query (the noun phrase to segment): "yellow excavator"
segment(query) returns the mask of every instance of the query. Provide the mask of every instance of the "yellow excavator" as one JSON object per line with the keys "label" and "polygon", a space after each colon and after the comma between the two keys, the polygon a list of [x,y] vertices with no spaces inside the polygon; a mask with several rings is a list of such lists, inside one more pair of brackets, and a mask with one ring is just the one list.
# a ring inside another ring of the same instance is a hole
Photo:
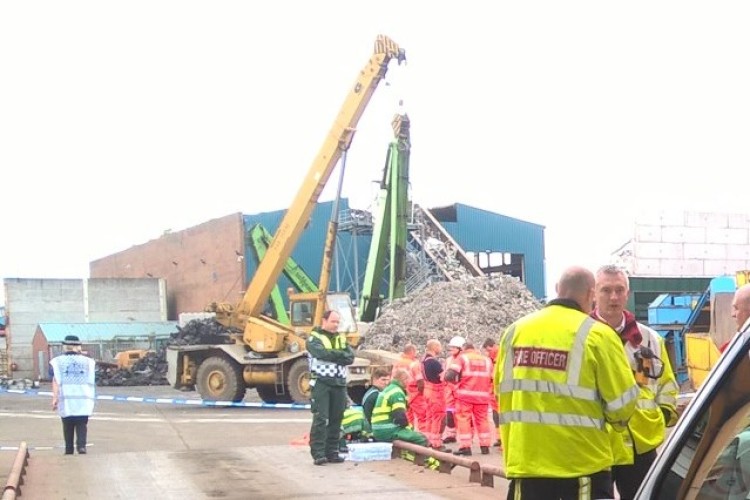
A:
{"label": "yellow excavator", "polygon": [[[174,388],[196,388],[203,399],[217,401],[241,401],[247,388],[255,388],[263,401],[279,403],[308,403],[310,391],[308,359],[305,350],[305,339],[314,325],[319,325],[325,309],[336,309],[341,315],[340,331],[345,332],[350,344],[356,347],[360,340],[351,299],[347,294],[327,293],[337,227],[336,216],[329,223],[318,292],[290,294],[290,325],[283,324],[263,314],[264,308],[311,215],[321,193],[337,163],[350,146],[358,122],[378,85],[385,76],[391,61],[405,62],[405,51],[388,37],[381,35],[376,38],[374,52],[359,73],[296,196],[286,212],[240,303],[236,305],[213,303],[207,308],[227,331],[227,342],[208,345],[172,345],[167,349],[168,381]],[[369,373],[372,363],[389,363],[388,353],[358,351],[358,357],[349,369],[349,395],[357,403],[363,394],[370,377]]]}

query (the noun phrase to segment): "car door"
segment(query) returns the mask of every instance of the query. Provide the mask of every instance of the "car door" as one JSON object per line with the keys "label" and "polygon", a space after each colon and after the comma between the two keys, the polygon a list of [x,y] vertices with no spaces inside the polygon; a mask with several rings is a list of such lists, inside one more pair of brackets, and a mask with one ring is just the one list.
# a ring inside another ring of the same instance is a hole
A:
{"label": "car door", "polygon": [[684,412],[646,477],[636,497],[645,500],[719,500],[750,499],[750,355],[750,333],[736,335],[721,358]]}

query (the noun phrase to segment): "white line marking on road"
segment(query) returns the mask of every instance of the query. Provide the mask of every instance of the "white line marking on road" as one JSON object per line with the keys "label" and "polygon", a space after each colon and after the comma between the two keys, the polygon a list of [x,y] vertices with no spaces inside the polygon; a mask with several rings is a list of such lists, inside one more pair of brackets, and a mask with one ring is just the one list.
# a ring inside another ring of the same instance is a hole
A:
{"label": "white line marking on road", "polygon": [[[131,416],[127,417],[99,415],[95,412],[89,419],[93,421],[113,421],[136,422],[144,422],[165,423],[169,422],[184,423],[240,423],[255,424],[278,423],[310,423],[312,418],[216,418],[215,414],[205,418],[177,418],[173,419],[160,417],[135,417]],[[18,413],[14,412],[0,411],[0,417],[19,418],[54,419],[59,419],[58,415],[51,413],[47,414],[41,413]]]}

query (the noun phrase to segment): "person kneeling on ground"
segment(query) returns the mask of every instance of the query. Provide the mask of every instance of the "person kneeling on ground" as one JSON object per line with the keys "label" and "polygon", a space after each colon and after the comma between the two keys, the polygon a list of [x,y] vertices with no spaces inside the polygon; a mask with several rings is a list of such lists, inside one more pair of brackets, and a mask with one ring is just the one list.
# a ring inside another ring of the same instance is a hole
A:
{"label": "person kneeling on ground", "polygon": [[339,451],[347,454],[348,450],[347,444],[351,443],[364,443],[374,441],[371,431],[369,422],[367,422],[363,409],[359,407],[350,406],[345,410],[342,422],[341,437],[340,442]]}
{"label": "person kneeling on ground", "polygon": [[406,383],[409,378],[409,371],[399,368],[393,372],[391,383],[379,394],[373,411],[371,420],[373,436],[378,441],[391,442],[397,439],[427,447],[428,442],[425,435],[410,429],[407,416],[407,404],[405,390]]}

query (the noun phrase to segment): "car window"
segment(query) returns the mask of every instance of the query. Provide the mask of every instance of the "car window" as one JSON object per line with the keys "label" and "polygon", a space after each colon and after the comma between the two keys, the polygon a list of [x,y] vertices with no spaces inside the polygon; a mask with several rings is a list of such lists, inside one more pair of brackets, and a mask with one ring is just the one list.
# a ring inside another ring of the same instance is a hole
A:
{"label": "car window", "polygon": [[748,354],[748,340],[732,344],[733,349],[726,353],[727,358],[721,360],[686,411],[677,427],[648,476],[639,498],[670,500],[696,499],[701,500],[727,499],[750,499],[750,358]]}

